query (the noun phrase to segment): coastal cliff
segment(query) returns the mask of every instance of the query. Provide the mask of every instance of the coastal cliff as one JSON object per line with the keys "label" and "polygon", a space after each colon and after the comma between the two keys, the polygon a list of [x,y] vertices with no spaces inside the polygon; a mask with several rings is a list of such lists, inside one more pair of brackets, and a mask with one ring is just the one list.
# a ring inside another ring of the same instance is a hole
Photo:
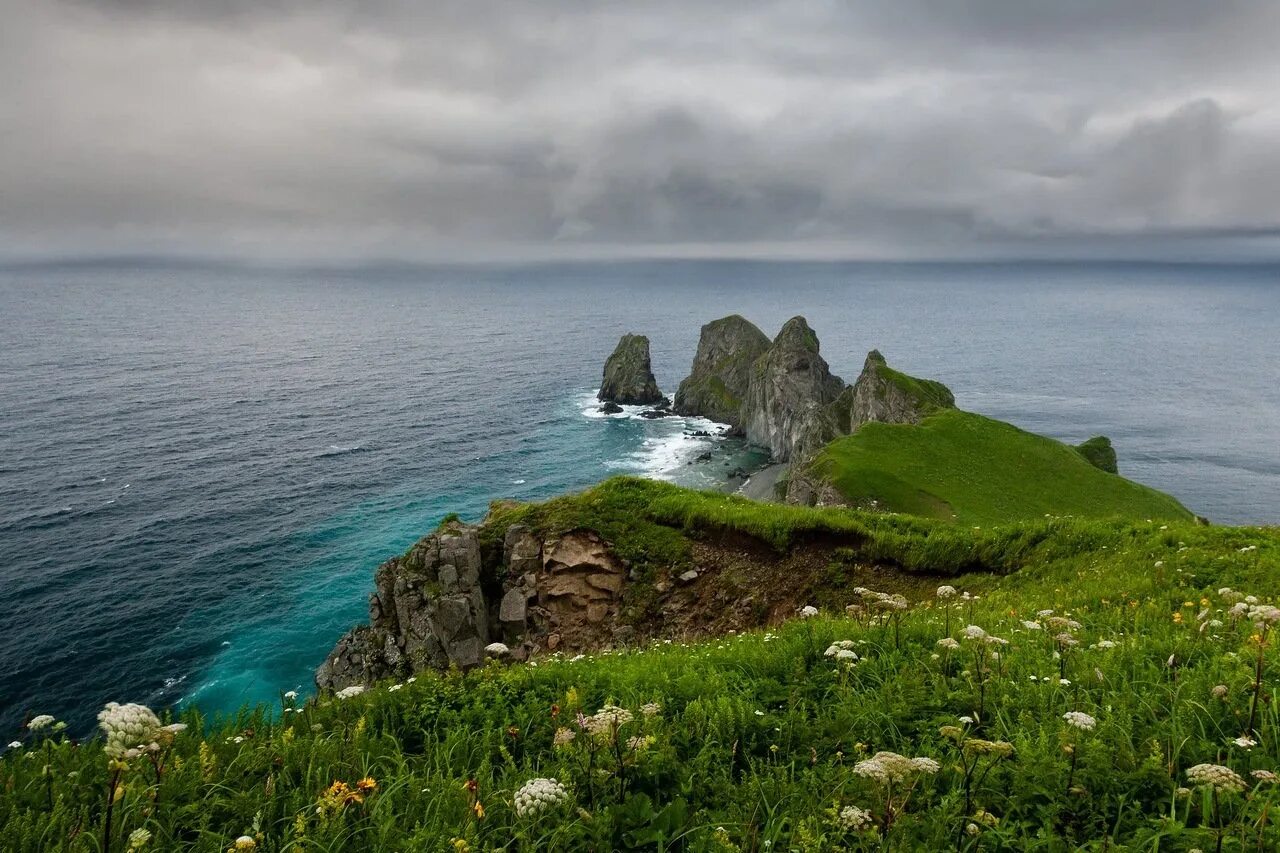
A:
{"label": "coastal cliff", "polygon": [[828,408],[846,387],[844,381],[833,374],[820,352],[818,339],[804,318],[797,316],[787,322],[767,350],[753,363],[741,413],[743,431],[748,441],[769,449],[775,461],[786,461],[803,457],[815,451],[834,435],[835,427]]}
{"label": "coastal cliff", "polygon": [[663,398],[651,369],[649,338],[643,335],[624,334],[604,365],[602,381],[597,397],[601,402],[617,404],[645,405],[661,402]]}

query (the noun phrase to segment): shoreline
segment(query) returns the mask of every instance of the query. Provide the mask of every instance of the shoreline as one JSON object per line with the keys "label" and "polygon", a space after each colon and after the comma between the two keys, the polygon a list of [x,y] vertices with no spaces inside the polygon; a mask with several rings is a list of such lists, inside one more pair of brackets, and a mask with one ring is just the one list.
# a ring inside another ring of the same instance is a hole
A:
{"label": "shoreline", "polygon": [[778,503],[775,488],[778,482],[786,472],[788,465],[784,463],[772,462],[751,473],[745,483],[737,489],[736,493],[753,500],[768,503]]}

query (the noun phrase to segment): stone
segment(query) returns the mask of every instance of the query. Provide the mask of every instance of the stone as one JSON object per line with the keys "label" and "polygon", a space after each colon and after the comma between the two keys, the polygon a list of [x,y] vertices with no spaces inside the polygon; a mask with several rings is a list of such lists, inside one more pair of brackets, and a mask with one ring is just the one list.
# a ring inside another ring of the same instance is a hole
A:
{"label": "stone", "polygon": [[690,569],[684,572],[677,577],[678,581],[683,584],[688,584],[697,580],[700,574],[695,570]]}
{"label": "stone", "polygon": [[915,424],[936,411],[955,407],[954,395],[946,386],[936,381],[915,378],[890,368],[882,355],[875,349],[866,356],[863,369],[848,395],[849,401],[849,412],[837,414],[838,426],[841,433],[851,433],[864,423],[875,422],[898,424]]}
{"label": "stone", "polygon": [[1117,456],[1110,439],[1105,436],[1096,436],[1074,447],[1076,451],[1095,467],[1112,474],[1118,473]]}
{"label": "stone", "polygon": [[603,372],[602,383],[597,396],[600,401],[618,404],[647,405],[660,402],[663,398],[652,372],[650,358],[650,347],[648,338],[642,335],[627,334],[622,336],[616,348],[606,361]]}
{"label": "stone", "polygon": [[827,363],[820,354],[818,339],[803,317],[796,316],[786,323],[768,350],[754,362],[742,408],[743,430],[749,442],[769,449],[774,460],[779,462],[805,458],[836,436],[836,431],[829,408],[845,388],[843,380],[832,374]]}
{"label": "stone", "polygon": [[511,525],[504,538],[504,562],[510,575],[531,574],[535,576],[542,566],[542,543],[526,525]]}
{"label": "stone", "polygon": [[757,327],[739,315],[735,314],[704,324],[689,375],[680,383],[673,402],[674,411],[681,415],[702,417],[740,429],[742,425],[741,408],[748,389],[752,365],[771,346],[768,337]]}
{"label": "stone", "polygon": [[527,603],[530,592],[518,587],[507,590],[501,601],[499,611],[499,620],[504,623],[511,623],[523,625],[527,616]]}
{"label": "stone", "polygon": [[598,411],[605,414],[616,414],[621,413],[624,411],[622,407],[613,401],[608,401],[599,407]]}

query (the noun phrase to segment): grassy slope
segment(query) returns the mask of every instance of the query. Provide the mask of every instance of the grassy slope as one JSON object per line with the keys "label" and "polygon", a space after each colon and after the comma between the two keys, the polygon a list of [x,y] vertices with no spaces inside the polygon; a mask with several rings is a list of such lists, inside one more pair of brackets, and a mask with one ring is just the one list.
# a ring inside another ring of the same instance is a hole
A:
{"label": "grassy slope", "polygon": [[979,415],[946,409],[915,425],[865,424],[854,434],[831,443],[815,461],[815,469],[831,479],[842,494],[856,504],[865,505],[874,500],[881,509],[973,524],[989,524],[1054,515],[1176,520],[1191,519],[1190,513],[1170,496],[1096,468],[1067,445]]}
{"label": "grassy slope", "polygon": [[[127,833],[143,827],[155,835],[150,849],[226,850],[241,833],[257,836],[258,850],[884,850],[878,832],[849,833],[836,820],[837,809],[856,805],[885,818],[884,790],[850,768],[877,749],[937,759],[941,770],[920,780],[904,803],[899,786],[888,842],[892,849],[1213,850],[1221,828],[1228,849],[1278,849],[1280,790],[1250,779],[1247,794],[1178,796],[1188,767],[1203,762],[1225,763],[1240,773],[1280,769],[1280,665],[1271,636],[1264,638],[1258,746],[1247,750],[1231,744],[1247,725],[1258,645],[1249,622],[1232,622],[1217,588],[1228,585],[1267,597],[1280,570],[1280,532],[1269,530],[1071,519],[1007,525],[994,530],[842,511],[769,507],[622,478],[585,493],[534,507],[501,507],[495,527],[519,521],[547,528],[600,524],[626,553],[687,554],[688,538],[730,530],[766,537],[778,548],[815,533],[855,537],[863,547],[924,566],[936,554],[966,554],[1017,574],[960,576],[954,583],[980,597],[946,609],[931,601],[907,611],[896,626],[831,615],[694,646],[670,646],[419,678],[412,685],[383,685],[353,699],[312,702],[276,721],[260,710],[212,723],[188,712],[190,726],[163,755],[163,773],[141,759],[123,773],[123,793],[114,806],[112,849],[122,850]],[[29,734],[0,760],[0,838],[14,851],[99,850],[109,766],[97,740],[76,747],[59,736],[43,742]],[[662,703],[660,716],[623,726],[621,736],[653,738],[642,748],[597,746],[583,733],[568,747],[554,747],[553,733],[607,703]],[[575,804],[540,816],[516,815],[512,795],[525,780],[553,775],[569,787]],[[951,658],[938,657],[937,638],[960,635],[964,624],[977,624],[1009,641],[981,679],[970,641]],[[1012,744],[1011,758],[974,761],[938,730],[962,715],[979,717],[970,735]],[[1049,608],[1078,620],[1077,645],[1057,660],[1051,630],[1028,630],[1021,621]],[[332,782],[376,778],[377,792],[323,815],[316,812]],[[861,660],[853,667],[836,666],[822,651],[836,639],[852,640]],[[1071,709],[1095,716],[1098,728],[1085,734],[1065,726],[1061,715]],[[477,819],[463,783],[474,778],[485,817]]]}

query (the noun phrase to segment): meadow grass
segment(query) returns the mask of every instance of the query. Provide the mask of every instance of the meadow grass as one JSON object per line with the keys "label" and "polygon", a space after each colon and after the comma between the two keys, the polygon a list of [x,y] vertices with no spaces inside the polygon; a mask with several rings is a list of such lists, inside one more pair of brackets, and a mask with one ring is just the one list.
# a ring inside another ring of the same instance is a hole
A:
{"label": "meadow grass", "polygon": [[853,504],[968,524],[988,524],[1042,518],[1046,513],[1094,518],[1189,520],[1191,513],[1172,497],[1093,466],[1076,448],[983,416],[948,408],[924,419],[920,424],[865,423],[856,433],[829,444],[812,463],[813,473],[828,480]]}
{"label": "meadow grass", "polygon": [[[186,729],[133,756],[110,758],[100,737],[76,742],[52,725],[22,734],[0,760],[0,848],[17,851],[127,850],[133,833],[139,850],[236,850],[268,851],[669,850],[1271,850],[1280,846],[1273,814],[1280,796],[1268,773],[1280,771],[1279,668],[1270,602],[1280,564],[1280,533],[1270,529],[1055,519],[983,529],[843,511],[770,507],[624,478],[535,507],[497,506],[492,537],[517,521],[547,528],[600,525],[620,549],[687,558],[690,536],[747,532],[783,549],[808,536],[832,536],[923,570],[934,548],[1001,572],[957,575],[957,592],[909,605],[869,591],[847,590],[850,613],[837,609],[762,630],[685,645],[666,642],[584,656],[421,676],[339,698],[295,699],[213,720],[186,711]],[[530,792],[559,791],[534,779],[556,779],[564,794],[535,799]]]}

